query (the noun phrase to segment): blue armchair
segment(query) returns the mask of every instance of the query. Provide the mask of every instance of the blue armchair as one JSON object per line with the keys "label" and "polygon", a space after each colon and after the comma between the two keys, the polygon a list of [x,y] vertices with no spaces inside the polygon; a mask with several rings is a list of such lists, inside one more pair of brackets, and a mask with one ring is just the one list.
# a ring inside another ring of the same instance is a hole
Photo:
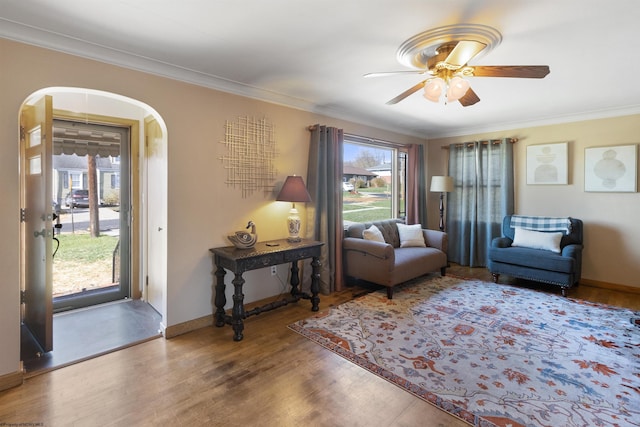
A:
{"label": "blue armchair", "polygon": [[[493,239],[488,256],[488,268],[497,284],[501,273],[513,277],[560,286],[562,291],[562,295],[566,296],[566,290],[578,283],[581,275],[583,240],[583,224],[581,220],[572,218],[522,217],[509,215],[504,217],[502,225],[502,237]],[[564,221],[566,228],[560,238],[558,228],[547,229],[549,220],[555,221],[556,226]],[[545,246],[551,239],[556,239],[555,248]],[[522,226],[522,220],[528,221],[526,225]],[[524,236],[533,236],[529,241]],[[547,235],[538,233],[552,233]],[[542,235],[542,240],[537,237]]]}

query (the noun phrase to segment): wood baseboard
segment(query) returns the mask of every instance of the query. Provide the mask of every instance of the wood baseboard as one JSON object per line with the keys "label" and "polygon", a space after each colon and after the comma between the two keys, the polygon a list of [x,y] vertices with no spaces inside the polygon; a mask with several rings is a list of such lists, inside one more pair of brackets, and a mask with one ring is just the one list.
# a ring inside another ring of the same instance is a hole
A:
{"label": "wood baseboard", "polygon": [[[164,331],[164,337],[167,339],[171,338],[205,327],[213,326],[213,314],[211,314],[172,326],[166,327]],[[249,303],[245,304],[245,310],[247,311],[273,301],[273,297],[267,297],[267,298]],[[227,314],[231,311],[227,308]]]}
{"label": "wood baseboard", "polygon": [[605,282],[595,280],[587,279],[580,279],[579,285],[581,285],[610,290],[635,294],[640,294],[640,287],[636,287]]}
{"label": "wood baseboard", "polygon": [[10,388],[16,387],[22,385],[24,378],[24,374],[20,370],[16,372],[7,374],[0,376],[0,391],[6,390]]}
{"label": "wood baseboard", "polygon": [[175,325],[169,326],[165,329],[164,334],[165,338],[168,339],[199,329],[204,327],[213,326],[213,315],[208,315],[203,317],[198,318],[185,322]]}

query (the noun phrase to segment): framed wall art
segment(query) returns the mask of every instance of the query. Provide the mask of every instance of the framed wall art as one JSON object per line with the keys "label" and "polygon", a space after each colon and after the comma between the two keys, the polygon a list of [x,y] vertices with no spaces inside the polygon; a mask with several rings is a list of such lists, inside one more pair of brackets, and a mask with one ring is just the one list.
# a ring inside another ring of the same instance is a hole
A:
{"label": "framed wall art", "polygon": [[628,145],[585,148],[585,191],[590,192],[637,192],[637,144],[632,145]]}
{"label": "framed wall art", "polygon": [[534,185],[564,185],[568,184],[568,142],[555,143],[531,145],[527,146],[526,164],[527,170],[527,184]]}

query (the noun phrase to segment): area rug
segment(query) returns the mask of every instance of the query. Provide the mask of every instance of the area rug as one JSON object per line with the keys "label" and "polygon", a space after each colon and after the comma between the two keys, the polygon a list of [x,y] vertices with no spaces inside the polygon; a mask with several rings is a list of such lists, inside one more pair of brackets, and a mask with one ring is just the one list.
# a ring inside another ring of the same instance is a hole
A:
{"label": "area rug", "polygon": [[442,278],[434,275],[410,282],[395,289],[393,300],[388,300],[384,291],[368,294],[291,325],[291,329],[364,368],[473,425],[484,426],[640,426],[640,329],[636,325],[640,312],[581,301],[529,289],[447,276]]}

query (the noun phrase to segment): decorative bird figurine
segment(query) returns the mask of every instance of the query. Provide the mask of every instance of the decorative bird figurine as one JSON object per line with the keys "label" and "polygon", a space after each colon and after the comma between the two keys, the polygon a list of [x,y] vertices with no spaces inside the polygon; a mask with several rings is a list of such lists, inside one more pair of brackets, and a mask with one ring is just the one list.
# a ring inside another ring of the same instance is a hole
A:
{"label": "decorative bird figurine", "polygon": [[256,227],[253,221],[249,221],[246,229],[252,228],[250,233],[243,230],[237,231],[232,235],[227,236],[236,248],[243,249],[248,249],[253,247],[257,241]]}

